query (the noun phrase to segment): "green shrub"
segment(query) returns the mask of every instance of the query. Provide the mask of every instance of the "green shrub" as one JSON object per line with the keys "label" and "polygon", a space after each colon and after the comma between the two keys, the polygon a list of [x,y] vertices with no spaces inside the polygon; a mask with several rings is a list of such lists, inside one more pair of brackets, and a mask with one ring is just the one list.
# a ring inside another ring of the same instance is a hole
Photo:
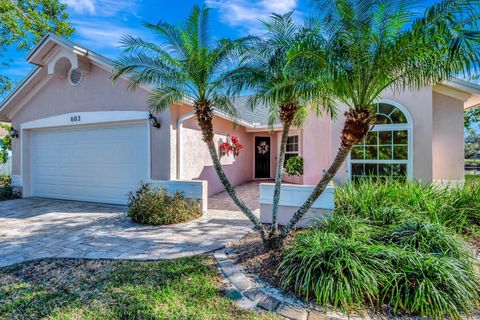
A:
{"label": "green shrub", "polygon": [[15,198],[15,195],[11,186],[0,186],[0,201],[3,201],[13,199]]}
{"label": "green shrub", "polygon": [[328,220],[319,222],[315,227],[296,234],[290,246],[286,249],[278,270],[285,288],[291,288],[301,297],[312,300],[325,307],[331,306],[347,311],[352,308],[372,306],[378,308],[390,307],[395,314],[399,312],[431,318],[464,318],[477,310],[480,302],[480,286],[479,279],[473,268],[474,261],[469,247],[456,232],[479,224],[479,188],[472,186],[454,189],[411,182],[384,181],[380,182],[363,181],[336,189],[336,205],[334,213]]}
{"label": "green shrub", "polygon": [[304,169],[304,161],[302,157],[298,156],[292,156],[286,161],[285,166],[285,171],[288,175],[295,176],[299,176],[303,175]]}
{"label": "green shrub", "polygon": [[[325,225],[318,229],[307,230],[297,234],[289,247],[285,249],[284,256],[279,268],[283,287],[293,289],[296,294],[308,300],[313,300],[322,307],[333,306],[347,312],[352,309],[359,310],[368,306],[379,308],[386,305],[396,313],[400,312],[434,318],[452,317],[459,319],[476,311],[480,301],[480,283],[469,259],[458,259],[452,256],[468,257],[469,253],[463,252],[453,244],[447,244],[437,240],[429,240],[430,244],[426,245],[416,242],[422,238],[412,234],[421,233],[424,237],[423,230],[408,232],[409,236],[394,238],[393,244],[367,243],[359,237],[356,241],[351,238],[351,233],[335,229],[340,224],[335,224],[335,228]],[[406,247],[401,245],[402,241],[407,243]],[[417,251],[417,247],[426,252]],[[438,226],[431,226],[432,230]],[[448,254],[443,256],[442,251]]]}
{"label": "green shrub", "polygon": [[322,231],[326,233],[332,233],[343,238],[354,241],[362,241],[366,243],[371,243],[373,236],[382,231],[380,229],[367,223],[366,219],[359,218],[349,217],[342,215],[337,214],[333,214],[329,219],[324,220],[320,220],[318,224],[315,227]]}
{"label": "green shrub", "polygon": [[349,308],[355,308],[366,302],[373,303],[378,300],[380,288],[386,280],[383,273],[378,271],[386,267],[384,263],[377,255],[377,251],[359,241],[344,239],[334,234],[316,230],[312,230],[299,233],[295,236],[292,246],[286,249],[284,257],[279,268],[282,284],[286,288],[290,287],[299,295],[308,300],[312,299],[322,306],[333,305],[334,308],[339,308],[347,312]]}
{"label": "green shrub", "polygon": [[336,200],[335,206],[336,210],[350,215],[363,216],[369,218],[375,217],[375,212],[380,208],[390,208],[413,212],[418,215],[424,214],[427,215],[431,211],[438,209],[439,202],[445,199],[446,195],[442,193],[442,189],[432,184],[424,185],[415,182],[390,180],[382,181],[376,181],[364,179],[354,184],[347,184],[340,188],[336,188],[335,196]]}
{"label": "green shrub", "polygon": [[470,184],[480,184],[480,174],[466,174],[465,177],[465,182],[467,185]]}
{"label": "green shrub", "polygon": [[449,257],[459,259],[470,259],[472,255],[468,248],[466,243],[455,234],[449,231],[444,227],[436,223],[422,222],[407,222],[400,225],[392,226],[382,237],[386,243],[395,245],[409,250]]}
{"label": "green shrub", "polygon": [[2,201],[14,199],[21,197],[20,196],[16,191],[15,193],[11,185],[11,177],[9,176],[0,176],[0,201]]}
{"label": "green shrub", "polygon": [[9,186],[11,185],[11,177],[7,175],[3,175],[5,176],[0,176],[0,187]]}
{"label": "green shrub", "polygon": [[187,199],[182,194],[177,192],[172,196],[168,195],[167,191],[163,188],[154,187],[148,184],[142,184],[138,190],[129,194],[128,209],[128,215],[136,222],[153,225],[161,225],[185,222],[202,216],[202,210],[198,201]]}
{"label": "green shrub", "polygon": [[464,223],[461,227],[467,226],[473,224],[480,226],[480,183],[467,185],[462,188],[452,188],[450,191],[450,200],[449,205],[454,210],[444,210],[439,216],[441,220],[457,225],[464,220]]}
{"label": "green shrub", "polygon": [[348,184],[335,190],[335,211],[341,214],[367,218],[383,224],[400,223],[406,220],[415,219],[436,222],[460,231],[468,229],[472,224],[480,225],[480,184],[468,185],[461,188],[451,188],[428,184],[424,185],[418,182],[389,180],[376,182],[366,179],[354,184]]}
{"label": "green shrub", "polygon": [[466,261],[444,256],[424,255],[415,251],[397,250],[392,256],[393,272],[387,273],[388,278],[382,290],[382,302],[391,306],[395,312],[401,311],[413,314],[419,314],[425,317],[438,319],[451,318],[461,319],[477,311],[480,299],[480,284],[471,265]]}

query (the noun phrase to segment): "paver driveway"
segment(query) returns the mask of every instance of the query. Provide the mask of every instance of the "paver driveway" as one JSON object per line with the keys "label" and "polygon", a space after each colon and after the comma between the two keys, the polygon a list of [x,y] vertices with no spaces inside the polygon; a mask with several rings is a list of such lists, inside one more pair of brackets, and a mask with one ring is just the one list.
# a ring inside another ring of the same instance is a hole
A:
{"label": "paver driveway", "polygon": [[[224,204],[229,202],[225,193],[211,197],[208,214],[194,221],[182,224],[167,226],[148,226],[132,223],[125,214],[126,208],[122,206],[117,206],[36,198],[29,198],[0,202],[0,267],[28,260],[48,257],[71,258],[148,259],[171,259],[208,252],[222,247],[229,242],[239,239],[251,230],[251,223],[232,206],[227,208]],[[257,201],[248,191],[246,202]],[[250,190],[250,186],[243,187],[245,191]],[[250,184],[254,189],[259,187],[255,184]]]}

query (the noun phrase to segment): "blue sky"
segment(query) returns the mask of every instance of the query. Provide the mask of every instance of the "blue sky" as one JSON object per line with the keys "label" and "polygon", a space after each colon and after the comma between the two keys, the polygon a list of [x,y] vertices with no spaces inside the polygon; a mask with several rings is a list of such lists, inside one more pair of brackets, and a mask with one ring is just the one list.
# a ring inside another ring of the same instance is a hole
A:
{"label": "blue sky", "polygon": [[[155,22],[161,20],[173,24],[180,23],[189,13],[193,5],[205,3],[213,9],[211,20],[211,27],[214,35],[219,38],[226,37],[233,38],[250,33],[256,33],[259,29],[259,20],[266,18],[271,12],[284,13],[295,9],[295,16],[299,22],[310,12],[309,0],[207,0],[203,1],[187,0],[156,0],[60,0],[69,6],[70,21],[77,31],[71,39],[84,47],[114,59],[119,55],[118,42],[119,38],[125,34],[140,36],[147,39],[151,39],[153,35],[142,27],[142,21]],[[25,62],[26,52],[10,52],[13,62],[8,68],[3,70],[3,74],[10,77],[15,81],[20,81],[30,70],[32,66]],[[432,2],[435,0],[429,0],[424,3]]]}

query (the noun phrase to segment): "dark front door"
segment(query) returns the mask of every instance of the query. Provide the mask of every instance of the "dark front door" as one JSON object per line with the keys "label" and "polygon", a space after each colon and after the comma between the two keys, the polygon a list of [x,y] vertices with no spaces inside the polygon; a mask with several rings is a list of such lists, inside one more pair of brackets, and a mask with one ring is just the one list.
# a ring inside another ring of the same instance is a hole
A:
{"label": "dark front door", "polygon": [[270,142],[270,137],[255,137],[255,178],[270,178],[270,151],[271,147]]}

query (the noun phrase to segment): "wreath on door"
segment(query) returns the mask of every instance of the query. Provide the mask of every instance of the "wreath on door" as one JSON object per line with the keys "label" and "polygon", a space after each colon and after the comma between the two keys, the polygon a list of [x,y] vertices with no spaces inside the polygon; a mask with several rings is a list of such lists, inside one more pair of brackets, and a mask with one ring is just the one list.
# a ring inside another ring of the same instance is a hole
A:
{"label": "wreath on door", "polygon": [[257,147],[258,153],[262,155],[265,155],[269,150],[269,146],[266,141],[261,141]]}

